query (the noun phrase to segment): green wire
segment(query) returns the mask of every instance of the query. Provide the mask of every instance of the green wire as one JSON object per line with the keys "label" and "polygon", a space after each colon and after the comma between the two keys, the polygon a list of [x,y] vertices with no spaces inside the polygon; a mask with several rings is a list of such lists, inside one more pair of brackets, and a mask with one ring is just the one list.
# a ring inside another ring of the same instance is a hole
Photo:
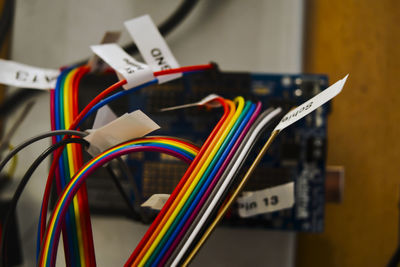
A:
{"label": "green wire", "polygon": [[145,267],[150,266],[157,256],[160,251],[168,240],[170,236],[173,232],[177,225],[185,214],[187,209],[189,208],[193,200],[197,195],[198,191],[199,191],[209,175],[215,165],[224,151],[230,140],[235,133],[237,129],[252,105],[251,101],[246,101],[246,104],[244,108],[223,142],[216,154],[199,181],[195,188],[192,192],[182,208],[162,239],[155,249],[152,253],[150,257],[146,262]]}

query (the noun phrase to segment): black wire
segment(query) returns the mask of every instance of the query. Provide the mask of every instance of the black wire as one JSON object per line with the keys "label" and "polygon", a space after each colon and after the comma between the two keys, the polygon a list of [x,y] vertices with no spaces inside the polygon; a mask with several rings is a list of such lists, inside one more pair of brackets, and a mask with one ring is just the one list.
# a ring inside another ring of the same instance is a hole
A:
{"label": "black wire", "polygon": [[0,23],[0,49],[3,48],[7,35],[12,27],[13,21],[14,16],[15,4],[14,0],[6,0],[3,6],[3,9],[1,14]]}
{"label": "black wire", "polygon": [[[181,3],[181,5],[158,27],[160,32],[163,36],[167,35],[181,23],[193,9],[196,4],[197,4],[198,0],[186,0]],[[138,51],[136,46],[134,45],[136,44],[131,44],[125,47],[125,48],[128,53],[135,53]]]}
{"label": "black wire", "polygon": [[10,221],[15,212],[18,201],[33,173],[43,160],[47,158],[54,151],[59,148],[71,143],[77,143],[88,146],[89,144],[87,141],[81,138],[70,138],[61,141],[53,145],[44,151],[31,165],[24,175],[19,184],[15,192],[7,210],[3,225],[1,237],[0,248],[0,254],[2,266],[6,266],[6,251],[5,246],[6,236],[8,232],[7,230],[10,225]]}
{"label": "black wire", "polygon": [[20,89],[7,96],[7,99],[0,104],[0,117],[5,118],[12,113],[28,100],[40,94],[44,94],[44,91],[35,89]]}
{"label": "black wire", "polygon": [[395,252],[394,253],[389,262],[387,266],[388,267],[393,267],[400,266],[400,201],[398,204],[399,217],[398,220],[398,245]]}
{"label": "black wire", "polygon": [[131,213],[133,219],[135,220],[139,220],[142,218],[141,217],[137,212],[131,202],[129,197],[126,193],[121,184],[117,176],[114,172],[109,163],[106,168],[115,185]]}
{"label": "black wire", "polygon": [[21,150],[27,146],[35,142],[43,139],[49,137],[57,135],[67,135],[83,137],[87,135],[87,133],[79,131],[71,130],[54,130],[56,131],[51,131],[40,134],[29,139],[20,144],[13,149],[0,163],[0,172],[11,158]]}
{"label": "black wire", "polygon": [[[198,0],[184,0],[174,12],[162,23],[158,26],[161,35],[166,36],[180,24],[188,15],[193,9],[196,4],[197,4]],[[124,49],[127,53],[132,54],[136,54],[138,51],[137,46],[133,43],[132,43],[125,46],[124,45]],[[71,65],[83,65],[87,63],[88,59],[85,59]]]}
{"label": "black wire", "polygon": [[400,245],[396,250],[394,254],[390,260],[387,266],[388,267],[398,267],[400,264]]}
{"label": "black wire", "polygon": [[[15,0],[6,0],[3,5],[3,7],[0,19],[0,50],[2,50],[4,46],[7,36],[10,31],[12,27],[14,15],[15,7]],[[27,91],[19,95],[25,95],[21,99],[17,98],[11,98],[9,104],[8,101],[4,101],[0,107],[0,116],[3,118],[10,113],[15,109],[15,107],[19,106],[27,100],[31,96],[31,92]],[[5,112],[5,107],[10,108],[10,112]],[[13,104],[18,103],[18,106]]]}
{"label": "black wire", "polygon": [[117,160],[120,166],[120,169],[126,178],[127,180],[131,182],[132,190],[135,197],[135,207],[141,206],[140,205],[141,202],[142,204],[142,197],[135,179],[127,163],[120,157],[118,157]]}
{"label": "black wire", "polygon": [[[158,26],[160,33],[164,36],[166,36],[180,24],[184,20],[197,4],[198,0],[184,0],[178,7],[162,24]],[[26,100],[39,93],[39,90],[30,89],[26,88],[22,88],[17,92],[15,97],[12,96],[4,100],[0,108],[0,116],[4,118],[8,114],[23,104]],[[10,16],[11,23],[7,24],[11,28],[14,10],[14,0],[8,0],[5,4],[2,16],[2,18],[6,13],[9,18]],[[135,44],[132,43],[123,47],[129,54],[134,54],[138,52],[138,50]],[[71,65],[75,65],[79,66],[87,63],[88,59],[84,59]],[[1,37],[6,35],[2,35],[2,27],[0,22],[0,45],[2,44]],[[7,13],[4,12],[7,10]],[[12,11],[11,13],[10,8]]]}

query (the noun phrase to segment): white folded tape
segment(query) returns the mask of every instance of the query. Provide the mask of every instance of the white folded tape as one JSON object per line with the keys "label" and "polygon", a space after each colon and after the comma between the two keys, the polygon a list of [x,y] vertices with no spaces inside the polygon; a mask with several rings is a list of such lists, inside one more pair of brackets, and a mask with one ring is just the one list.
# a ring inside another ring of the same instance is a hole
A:
{"label": "white folded tape", "polygon": [[[146,63],[155,71],[159,71],[179,67],[179,65],[161,34],[149,15],[145,15],[125,22],[125,26],[134,41]],[[165,75],[158,77],[159,83],[163,83],[180,77],[183,75],[179,73],[175,74]]]}
{"label": "white folded tape", "polygon": [[342,79],[340,80],[304,103],[296,108],[288,112],[282,119],[278,125],[273,129],[280,131],[299,120],[309,114],[313,111],[327,102],[340,93],[348,77],[348,74]]}
{"label": "white folded tape", "polygon": [[201,106],[204,105],[212,107],[220,107],[221,105],[219,102],[215,101],[218,98],[220,98],[220,96],[215,94],[211,94],[209,95],[197,102],[193,103],[186,104],[178,106],[171,107],[160,109],[160,111],[165,112],[163,111],[168,111],[186,108],[197,106]]}
{"label": "white folded tape", "polygon": [[132,139],[141,137],[160,128],[161,127],[157,124],[141,111],[139,110],[133,111],[135,112],[125,114],[113,121],[100,128],[90,131],[90,134],[83,139],[87,140],[90,144],[90,146],[87,152],[94,156],[116,145]]}
{"label": "white folded tape", "polygon": [[129,89],[145,83],[154,79],[153,73],[151,68],[147,65],[137,61],[123,50],[120,46],[114,43],[108,44],[95,45],[91,46],[92,51],[102,59],[114,69],[117,73],[120,79],[124,79],[128,82],[122,87],[125,89]]}

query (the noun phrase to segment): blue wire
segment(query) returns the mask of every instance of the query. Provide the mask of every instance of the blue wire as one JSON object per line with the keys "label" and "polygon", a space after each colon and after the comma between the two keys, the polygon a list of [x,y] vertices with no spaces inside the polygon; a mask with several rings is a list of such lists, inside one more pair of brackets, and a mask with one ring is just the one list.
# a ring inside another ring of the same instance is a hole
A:
{"label": "blue wire", "polygon": [[[64,70],[64,72],[63,70],[57,78],[55,89],[54,100],[54,104],[55,122],[55,130],[59,129],[60,126],[59,125],[58,119],[59,115],[59,110],[58,112],[59,107],[58,98],[60,85],[62,82],[66,74],[68,69]],[[37,261],[40,253],[40,242],[41,244],[40,235],[40,224],[38,225],[37,238],[37,244],[36,257]],[[56,141],[59,142],[59,138],[60,137],[56,136]],[[42,202],[41,209],[42,211],[42,206],[43,204]]]}
{"label": "blue wire", "polygon": [[[121,91],[104,99],[90,109],[88,112],[81,120],[76,127],[78,129],[82,122],[86,120],[92,114],[105,105],[121,97],[151,85],[157,83],[159,79],[154,79],[146,83],[130,89]],[[76,67],[75,66],[66,69],[62,71],[57,80],[55,91],[55,121],[56,129],[60,129],[60,123],[58,118],[60,118],[59,113],[59,102],[56,100],[59,99],[59,91],[60,83],[62,80],[64,75]],[[40,232],[38,229],[37,246],[37,260],[40,253]],[[203,72],[201,71],[192,71],[184,73],[183,72],[183,76],[193,73]],[[63,165],[60,161],[60,170],[62,170]],[[56,140],[60,141],[62,137],[58,136]],[[66,215],[66,222],[68,219],[68,212]],[[193,158],[191,155],[187,158]],[[187,157],[189,154],[184,155]],[[40,224],[39,226],[40,230]]]}
{"label": "blue wire", "polygon": [[[66,223],[69,248],[71,257],[70,258],[70,262],[71,266],[80,266],[80,254],[78,240],[77,227],[75,212],[73,205],[71,205],[68,210],[66,217],[65,223]],[[65,111],[66,107],[64,105],[64,93],[66,89],[65,84],[67,76],[76,67],[71,67],[66,69],[67,71],[62,83],[60,84],[59,91],[59,114],[58,118],[59,120],[60,129],[65,129]],[[63,150],[60,160],[59,166],[61,171],[60,172],[61,189],[65,187],[70,179],[71,175],[69,168],[69,161],[68,154],[67,150]],[[61,142],[63,136],[59,136]]]}
{"label": "blue wire", "polygon": [[[158,263],[161,261],[164,255],[167,251],[198,204],[201,199],[208,188],[208,187],[214,178],[216,174],[221,166],[222,165],[232,148],[236,142],[239,136],[240,135],[250,119],[256,107],[256,105],[254,104],[252,104],[243,120],[240,122],[240,125],[237,127],[237,130],[233,129],[234,130],[234,136],[231,138],[227,147],[225,150],[200,190],[201,189],[185,214],[175,229],[171,236],[172,228],[171,231],[168,231],[167,233],[159,244],[157,248],[159,250],[158,247],[160,247],[161,249],[162,243],[165,243],[160,253],[158,255],[153,264],[152,264],[149,262],[145,266],[150,265],[151,264],[151,266],[157,266]],[[170,235],[170,237],[168,238],[168,232],[169,232]],[[165,242],[168,238],[168,241],[165,243]],[[153,253],[156,253],[155,251]]]}
{"label": "blue wire", "polygon": [[[120,147],[122,148],[117,149],[111,153],[112,154],[113,154],[122,149],[124,149],[137,146],[137,147],[150,146],[160,147],[169,149],[174,151],[180,154],[185,156],[185,157],[190,159],[193,160],[194,156],[181,149],[180,149],[168,144],[163,144],[152,142],[147,142],[144,144],[133,144],[129,146],[125,147]],[[105,157],[109,156],[110,154],[106,154],[97,160],[100,160]],[[82,174],[82,175],[87,171],[91,168],[87,168]]]}
{"label": "blue wire", "polygon": [[[62,86],[66,78],[69,73],[74,67],[70,67],[63,70],[57,79],[55,90],[54,102],[55,106],[55,125],[56,129],[63,129],[62,125],[63,117],[60,115],[64,113],[63,112],[61,107],[63,106],[62,99]],[[67,229],[67,242],[69,247],[69,251],[70,259],[79,259],[79,256],[75,254],[80,252],[75,250],[78,248],[75,246],[76,242],[76,229],[75,220],[72,220],[71,214],[73,215],[73,209],[66,214],[65,220]],[[66,185],[65,176],[65,170],[69,170],[64,166],[64,162],[63,158],[66,154],[64,152],[59,160],[60,180],[62,189]],[[37,260],[40,253],[40,233],[38,230],[37,243]],[[56,139],[57,142],[61,141],[63,137],[61,136],[57,136]],[[75,260],[71,260],[70,263],[72,266],[76,266]],[[38,227],[40,228],[40,224]]]}
{"label": "blue wire", "polygon": [[153,79],[153,80],[146,83],[130,89],[128,90],[124,90],[114,94],[104,99],[91,108],[88,113],[84,116],[78,124],[76,128],[79,128],[82,122],[86,119],[92,114],[105,105],[113,101],[114,100],[131,93],[136,92],[136,91],[156,83],[159,81],[157,79]]}
{"label": "blue wire", "polygon": [[[190,154],[183,150],[179,148],[172,146],[173,145],[155,143],[148,143],[144,144],[135,144],[128,146],[119,148],[113,151],[111,154],[113,154],[125,149],[133,147],[148,146],[151,144],[152,147],[157,147],[166,148],[170,150],[172,150],[192,160],[193,160],[194,156],[195,155]],[[48,253],[51,255],[53,252],[52,253],[54,238],[52,235],[51,240],[49,245],[49,249]],[[110,154],[106,154],[97,160],[100,160],[106,157],[110,156]],[[59,222],[60,217],[57,217],[56,220],[55,225],[57,225],[61,222]],[[65,204],[65,202],[61,204],[60,210],[62,210]],[[90,169],[89,167],[86,171],[81,174],[82,177],[85,172],[86,172]],[[79,179],[74,182],[78,182]]]}
{"label": "blue wire", "polygon": [[[110,96],[104,99],[94,106],[89,111],[81,120],[78,124],[76,128],[79,128],[82,122],[99,109],[105,105],[121,97],[126,95],[137,91],[153,84],[156,84],[159,80],[156,78],[146,83],[130,89],[121,91]],[[183,73],[183,76],[186,76],[190,74],[201,72],[204,72],[201,70],[199,71],[192,71]]]}

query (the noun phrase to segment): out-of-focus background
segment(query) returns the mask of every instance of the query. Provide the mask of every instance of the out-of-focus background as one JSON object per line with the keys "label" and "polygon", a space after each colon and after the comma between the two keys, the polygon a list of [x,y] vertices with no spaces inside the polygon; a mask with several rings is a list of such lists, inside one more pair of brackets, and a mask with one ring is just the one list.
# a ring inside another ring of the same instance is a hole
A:
{"label": "out-of-focus background", "polygon": [[400,165],[396,163],[400,156],[400,143],[398,139],[400,113],[398,109],[400,102],[400,95],[397,83],[400,71],[400,32],[396,22],[400,16],[400,2],[394,1],[309,1],[307,6],[305,47],[304,54],[304,72],[321,72],[329,74],[332,81],[341,77],[343,72],[350,72],[350,77],[344,91],[333,102],[333,113],[329,120],[328,141],[328,164],[343,164],[346,169],[346,174],[343,203],[339,205],[326,205],[325,233],[314,235],[299,235],[297,250],[297,262],[299,266],[385,266],[398,244],[398,227],[400,187]]}
{"label": "out-of-focus background", "polygon": [[[247,1],[233,0],[214,1],[204,0],[199,2],[191,14],[166,39],[181,66],[206,63],[211,60],[217,62],[222,70],[282,73],[326,73],[332,83],[350,73],[344,91],[333,101],[328,123],[328,140],[327,165],[342,165],[345,169],[344,191],[342,203],[326,203],[324,232],[318,234],[269,231],[257,229],[233,229],[221,227],[217,230],[195,260],[192,266],[383,266],[388,263],[398,244],[400,181],[400,144],[399,140],[400,126],[400,94],[397,80],[400,74],[400,31],[398,25],[400,14],[400,2],[393,0],[376,1],[338,0],[334,1],[322,0]],[[2,52],[2,57],[39,67],[56,68],[73,63],[90,55],[89,45],[98,43],[105,30],[122,30],[124,21],[143,14],[150,14],[157,24],[165,19],[181,1],[138,1],[132,0],[104,1],[78,1],[16,0],[13,27]],[[126,219],[95,216],[93,220],[98,262],[100,266],[116,266],[121,265],[144,233],[146,226]],[[48,170],[48,163],[39,168],[18,207],[18,215],[25,267],[35,265],[35,237],[37,215],[39,211],[44,179]],[[49,129],[48,96],[45,92],[37,100],[36,105],[11,141],[17,143],[35,134]],[[20,157],[15,177],[21,177],[27,166],[23,162],[31,162],[49,143],[44,142],[31,147]],[[130,42],[128,34],[123,32],[121,44]],[[12,121],[17,115],[12,113],[7,120]],[[1,97],[5,97],[6,91],[2,90]],[[59,258],[58,263],[63,266],[63,260]]]}

